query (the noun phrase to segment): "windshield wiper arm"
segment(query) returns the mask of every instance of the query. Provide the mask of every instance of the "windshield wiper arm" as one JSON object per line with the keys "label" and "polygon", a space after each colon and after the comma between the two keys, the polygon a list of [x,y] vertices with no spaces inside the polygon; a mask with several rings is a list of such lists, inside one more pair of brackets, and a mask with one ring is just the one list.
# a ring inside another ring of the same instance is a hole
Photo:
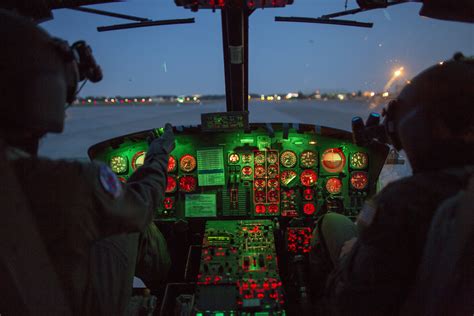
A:
{"label": "windshield wiper arm", "polygon": [[134,23],[119,24],[115,25],[107,26],[97,27],[97,31],[100,32],[119,30],[135,28],[154,26],[170,25],[177,24],[182,24],[195,23],[195,19],[193,18],[190,18],[186,19],[181,19],[165,20],[149,21]]}
{"label": "windshield wiper arm", "polygon": [[372,28],[374,23],[368,22],[361,22],[349,20],[330,19],[324,18],[318,18],[296,17],[285,17],[277,16],[274,21],[281,22],[292,22],[311,23],[322,24],[339,25],[348,26],[361,27]]}

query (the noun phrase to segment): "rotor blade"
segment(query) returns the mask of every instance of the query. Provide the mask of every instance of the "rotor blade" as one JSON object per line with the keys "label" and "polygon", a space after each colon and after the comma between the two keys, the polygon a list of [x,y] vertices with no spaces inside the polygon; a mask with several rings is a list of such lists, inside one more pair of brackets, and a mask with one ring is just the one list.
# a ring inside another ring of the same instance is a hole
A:
{"label": "rotor blade", "polygon": [[100,10],[90,8],[78,7],[76,8],[68,8],[71,10],[79,11],[94,14],[112,17],[117,18],[125,19],[133,21],[143,22],[147,21],[151,21],[150,19],[144,18],[128,15],[117,13]]}
{"label": "rotor blade", "polygon": [[[376,9],[378,8],[370,9],[366,9],[359,8],[355,9],[337,12],[331,14],[323,15],[320,17],[323,19],[327,19],[344,16],[372,10]],[[395,5],[400,4],[407,1],[397,1],[395,2],[391,2],[387,3],[387,7]]]}
{"label": "rotor blade", "polygon": [[371,28],[373,27],[373,23],[362,22],[347,20],[341,20],[327,19],[317,18],[295,17],[277,17],[279,16],[275,17],[275,21],[280,22],[291,22],[314,23],[321,24],[340,25],[347,26],[362,27]]}
{"label": "rotor blade", "polygon": [[111,31],[118,30],[136,28],[154,26],[170,25],[177,24],[182,24],[195,23],[195,19],[194,18],[191,18],[187,19],[183,19],[165,20],[151,21],[135,23],[119,24],[115,25],[98,27],[97,30],[99,32]]}
{"label": "rotor blade", "polygon": [[53,9],[78,7],[88,5],[92,5],[105,3],[116,2],[123,2],[126,0],[47,0],[48,5]]}

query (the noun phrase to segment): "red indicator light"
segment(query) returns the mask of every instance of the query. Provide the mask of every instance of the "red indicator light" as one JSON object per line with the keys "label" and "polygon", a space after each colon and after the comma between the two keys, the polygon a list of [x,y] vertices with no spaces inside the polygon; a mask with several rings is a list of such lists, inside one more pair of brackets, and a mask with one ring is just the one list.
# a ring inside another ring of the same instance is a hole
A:
{"label": "red indicator light", "polygon": [[195,177],[188,175],[186,176],[182,176],[179,180],[179,186],[181,191],[186,192],[191,192],[195,191],[197,185],[197,181]]}
{"label": "red indicator light", "polygon": [[318,179],[318,176],[315,171],[308,169],[306,170],[305,170],[301,173],[300,178],[301,183],[305,186],[311,186],[315,185]]}
{"label": "red indicator light", "polygon": [[263,294],[265,293],[258,293],[257,296],[258,297],[256,298],[263,299],[265,295]]}
{"label": "red indicator light", "polygon": [[245,176],[251,176],[253,172],[252,168],[249,166],[245,166],[242,170],[242,174]]}
{"label": "red indicator light", "polygon": [[333,194],[337,194],[341,192],[342,188],[342,181],[338,178],[329,178],[326,183],[326,189],[329,193]]}
{"label": "red indicator light", "polygon": [[173,208],[174,206],[174,202],[173,198],[169,197],[166,197],[164,200],[164,208],[167,210],[169,210]]}
{"label": "red indicator light", "polygon": [[175,178],[171,176],[168,176],[167,178],[166,193],[171,193],[175,191],[177,187],[177,183]]}
{"label": "red indicator light", "polygon": [[277,214],[279,209],[278,210],[278,205],[273,204],[271,205],[270,205],[268,209],[269,209],[269,213],[273,214]]}
{"label": "red indicator light", "polygon": [[169,172],[173,172],[175,171],[177,166],[177,162],[175,158],[173,156],[169,156],[167,170]]}
{"label": "red indicator light", "polygon": [[266,210],[266,209],[265,205],[256,205],[255,210],[256,214],[265,214]]}
{"label": "red indicator light", "polygon": [[121,183],[126,183],[126,179],[123,177],[118,177],[119,181],[123,182]]}
{"label": "red indicator light", "polygon": [[369,182],[367,173],[365,172],[357,171],[359,172],[353,172],[351,176],[350,182],[353,188],[357,189],[358,190],[362,190],[366,188]]}
{"label": "red indicator light", "polygon": [[315,213],[316,209],[314,204],[310,203],[306,203],[303,208],[303,212],[307,215],[313,215]]}
{"label": "red indicator light", "polygon": [[313,190],[310,188],[306,188],[304,191],[304,199],[307,200],[312,200],[313,198]]}

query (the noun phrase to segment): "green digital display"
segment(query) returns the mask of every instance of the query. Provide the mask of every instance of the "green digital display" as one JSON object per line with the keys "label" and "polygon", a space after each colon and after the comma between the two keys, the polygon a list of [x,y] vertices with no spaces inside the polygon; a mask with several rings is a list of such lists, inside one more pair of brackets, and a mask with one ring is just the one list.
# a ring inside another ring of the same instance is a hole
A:
{"label": "green digital display", "polygon": [[185,198],[185,217],[216,217],[216,194],[187,194]]}
{"label": "green digital display", "polygon": [[199,186],[221,186],[225,185],[224,155],[222,148],[215,148],[211,149],[197,150],[198,182]]}
{"label": "green digital display", "polygon": [[220,113],[206,113],[201,115],[201,127],[202,131],[210,132],[223,131],[228,131],[243,130],[247,129],[248,125],[248,112],[224,112]]}

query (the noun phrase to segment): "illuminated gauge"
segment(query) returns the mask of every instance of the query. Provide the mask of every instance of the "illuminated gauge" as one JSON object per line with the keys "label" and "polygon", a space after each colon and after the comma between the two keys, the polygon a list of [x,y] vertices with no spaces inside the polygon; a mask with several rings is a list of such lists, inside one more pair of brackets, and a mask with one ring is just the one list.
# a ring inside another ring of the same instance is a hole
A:
{"label": "illuminated gauge", "polygon": [[128,168],[128,161],[127,157],[121,156],[115,156],[110,159],[110,167],[113,172],[117,174],[122,174],[127,172]]}
{"label": "illuminated gauge", "polygon": [[264,166],[259,165],[255,167],[255,176],[258,178],[264,177],[266,173]]}
{"label": "illuminated gauge", "polygon": [[194,192],[197,186],[197,182],[195,177],[188,175],[184,176],[182,176],[179,180],[179,187],[181,191],[186,192]]}
{"label": "illuminated gauge", "polygon": [[127,179],[126,181],[126,178],[122,177],[118,177],[119,181],[123,182],[121,183],[126,183]]}
{"label": "illuminated gauge", "polygon": [[258,190],[256,191],[255,192],[255,201],[258,202],[265,202],[265,191],[263,190]]}
{"label": "illuminated gauge", "polygon": [[175,192],[177,187],[177,183],[175,177],[171,176],[168,176],[167,178],[166,193],[171,193]]}
{"label": "illuminated gauge", "polygon": [[268,168],[267,173],[268,171],[268,177],[273,178],[277,176],[278,174],[278,167],[275,165],[270,165]]}
{"label": "illuminated gauge", "polygon": [[248,153],[244,153],[243,155],[242,153],[242,162],[245,163],[250,163],[252,160],[252,154]]}
{"label": "illuminated gauge", "polygon": [[368,156],[366,153],[360,152],[355,152],[357,153],[353,153],[350,157],[350,167],[354,169],[363,169],[367,167],[368,163]]}
{"label": "illuminated gauge", "polygon": [[368,184],[369,181],[368,176],[366,172],[359,171],[357,172],[352,172],[350,180],[352,187],[358,190],[362,190],[366,188]]}
{"label": "illuminated gauge", "polygon": [[174,199],[171,197],[166,197],[164,200],[164,208],[167,210],[173,209],[174,205]]}
{"label": "illuminated gauge", "polygon": [[309,215],[313,215],[315,213],[316,209],[315,205],[311,203],[306,203],[305,205],[304,203],[303,210],[304,214]]}
{"label": "illuminated gauge", "polygon": [[132,167],[134,171],[144,164],[145,157],[146,155],[146,151],[139,151],[133,156],[132,161]]}
{"label": "illuminated gauge", "polygon": [[331,148],[333,149],[327,149],[322,155],[322,165],[324,169],[328,172],[334,173],[342,171],[344,167],[346,158],[344,154],[341,150],[336,148]]}
{"label": "illuminated gauge", "polygon": [[255,164],[264,164],[265,162],[265,156],[263,152],[257,152],[255,155]]}
{"label": "illuminated gauge", "polygon": [[317,153],[313,151],[305,151],[301,153],[300,164],[301,167],[304,168],[312,168],[317,166],[318,159],[317,158]]}
{"label": "illuminated gauge", "polygon": [[234,164],[238,163],[240,159],[239,155],[236,153],[232,153],[231,155],[230,153],[228,160],[229,158],[229,163]]}
{"label": "illuminated gauge", "polygon": [[329,178],[326,183],[326,189],[329,193],[333,194],[337,194],[341,192],[342,188],[342,183],[341,179],[337,178]]}
{"label": "illuminated gauge", "polygon": [[310,188],[305,188],[303,194],[303,198],[308,201],[313,200],[314,194],[312,189]]}
{"label": "illuminated gauge", "polygon": [[285,151],[281,154],[280,159],[282,166],[286,167],[287,168],[291,168],[295,166],[297,161],[297,157],[295,153],[287,150],[288,151]]}
{"label": "illuminated gauge", "polygon": [[180,158],[180,169],[185,172],[192,172],[196,167],[196,161],[195,157],[189,154],[186,154]]}
{"label": "illuminated gauge", "polygon": [[279,191],[277,190],[269,190],[267,194],[267,198],[269,202],[278,202],[279,196]]}
{"label": "illuminated gauge", "polygon": [[176,159],[172,156],[170,154],[168,161],[167,171],[170,172],[174,172],[176,170],[177,164]]}
{"label": "illuminated gauge", "polygon": [[264,214],[266,213],[266,209],[265,205],[263,205],[259,204],[261,205],[256,205],[255,209],[255,213],[258,214]]}
{"label": "illuminated gauge", "polygon": [[278,213],[279,210],[278,205],[274,204],[270,205],[269,204],[268,211],[270,214],[274,214]]}
{"label": "illuminated gauge", "polygon": [[241,170],[243,176],[247,176],[247,177],[252,175],[253,171],[251,167],[250,166],[246,166],[242,168],[242,172]]}
{"label": "illuminated gauge", "polygon": [[312,186],[316,184],[318,177],[315,171],[311,170],[312,169],[308,169],[306,170],[305,170],[301,173],[300,178],[301,184],[303,184],[305,186]]}
{"label": "illuminated gauge", "polygon": [[289,187],[292,183],[297,177],[297,173],[295,171],[291,170],[285,170],[280,174],[281,184],[284,186]]}
{"label": "illuminated gauge", "polygon": [[255,187],[258,188],[264,188],[266,184],[265,180],[259,179],[257,180],[255,180]]}
{"label": "illuminated gauge", "polygon": [[272,152],[272,151],[267,153],[267,162],[271,164],[273,164],[277,163],[278,159],[278,154],[276,152]]}
{"label": "illuminated gauge", "polygon": [[268,180],[267,184],[269,188],[278,188],[278,180],[276,179],[271,179],[269,180]]}

